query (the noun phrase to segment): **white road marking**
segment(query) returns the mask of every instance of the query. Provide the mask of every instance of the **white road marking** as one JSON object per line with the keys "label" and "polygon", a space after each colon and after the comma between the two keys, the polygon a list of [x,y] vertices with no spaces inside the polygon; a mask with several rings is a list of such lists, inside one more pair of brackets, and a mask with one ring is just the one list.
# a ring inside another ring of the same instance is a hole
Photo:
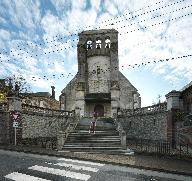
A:
{"label": "white road marking", "polygon": [[87,181],[91,176],[89,175],[78,173],[70,171],[60,170],[62,169],[57,169],[46,167],[36,165],[28,168],[28,169],[34,170],[47,173],[56,175],[68,177],[81,180]]}
{"label": "white road marking", "polygon": [[59,166],[66,167],[70,167],[77,170],[82,170],[94,172],[98,172],[99,170],[99,169],[91,167],[77,165],[65,163],[58,163],[54,164],[52,163],[48,163],[46,164]]}
{"label": "white road marking", "polygon": [[84,161],[69,159],[61,158],[57,160],[61,161],[74,162],[76,163],[85,164],[93,165],[98,166],[103,166],[106,164],[97,163],[88,161]]}
{"label": "white road marking", "polygon": [[50,180],[44,179],[28,175],[17,172],[13,172],[13,173],[6,175],[5,178],[11,179],[17,181],[52,181]]}

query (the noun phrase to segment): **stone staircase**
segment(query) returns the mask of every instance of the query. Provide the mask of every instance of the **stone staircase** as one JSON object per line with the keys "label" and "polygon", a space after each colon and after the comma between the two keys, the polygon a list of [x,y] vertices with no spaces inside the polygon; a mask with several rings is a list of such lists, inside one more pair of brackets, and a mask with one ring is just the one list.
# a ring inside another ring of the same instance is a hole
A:
{"label": "stone staircase", "polygon": [[120,153],[125,152],[122,149],[121,143],[121,139],[114,123],[112,119],[111,118],[107,119],[99,119],[97,122],[95,132],[96,130],[95,134],[89,132],[90,119],[86,118],[82,119],[81,119],[77,126],[75,130],[69,134],[65,143],[63,147],[63,151],[84,152],[107,152],[105,151],[112,153]]}

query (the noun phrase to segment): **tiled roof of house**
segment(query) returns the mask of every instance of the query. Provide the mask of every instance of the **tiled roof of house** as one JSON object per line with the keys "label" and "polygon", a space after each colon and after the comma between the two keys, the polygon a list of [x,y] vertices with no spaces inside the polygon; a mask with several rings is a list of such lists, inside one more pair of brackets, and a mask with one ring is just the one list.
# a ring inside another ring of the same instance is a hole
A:
{"label": "tiled roof of house", "polygon": [[22,93],[22,95],[29,96],[43,97],[51,97],[51,94],[48,92],[38,92],[34,93]]}

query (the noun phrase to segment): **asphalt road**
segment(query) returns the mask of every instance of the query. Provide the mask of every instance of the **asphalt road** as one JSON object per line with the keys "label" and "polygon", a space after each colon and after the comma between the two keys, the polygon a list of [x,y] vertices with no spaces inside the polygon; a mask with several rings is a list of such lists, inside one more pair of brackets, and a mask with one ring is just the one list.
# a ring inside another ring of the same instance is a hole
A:
{"label": "asphalt road", "polygon": [[20,181],[76,181],[80,180],[89,181],[142,181],[170,181],[181,180],[192,181],[192,177],[179,175],[147,170],[133,168],[127,167],[101,163],[76,160],[55,157],[45,156],[15,152],[0,150],[0,181],[9,181],[13,180]]}

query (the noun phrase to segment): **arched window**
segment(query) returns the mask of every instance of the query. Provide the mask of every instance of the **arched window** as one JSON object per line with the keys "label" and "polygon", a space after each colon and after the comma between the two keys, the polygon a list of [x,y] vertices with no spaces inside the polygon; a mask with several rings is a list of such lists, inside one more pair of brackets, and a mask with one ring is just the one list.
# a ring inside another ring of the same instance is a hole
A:
{"label": "arched window", "polygon": [[96,49],[100,49],[101,47],[101,40],[102,39],[98,38],[96,40]]}
{"label": "arched window", "polygon": [[104,106],[100,104],[96,105],[94,108],[94,112],[97,116],[98,117],[104,117]]}
{"label": "arched window", "polygon": [[92,49],[92,40],[88,40],[86,46],[87,49]]}
{"label": "arched window", "polygon": [[110,38],[108,37],[106,37],[105,42],[105,48],[110,48]]}

